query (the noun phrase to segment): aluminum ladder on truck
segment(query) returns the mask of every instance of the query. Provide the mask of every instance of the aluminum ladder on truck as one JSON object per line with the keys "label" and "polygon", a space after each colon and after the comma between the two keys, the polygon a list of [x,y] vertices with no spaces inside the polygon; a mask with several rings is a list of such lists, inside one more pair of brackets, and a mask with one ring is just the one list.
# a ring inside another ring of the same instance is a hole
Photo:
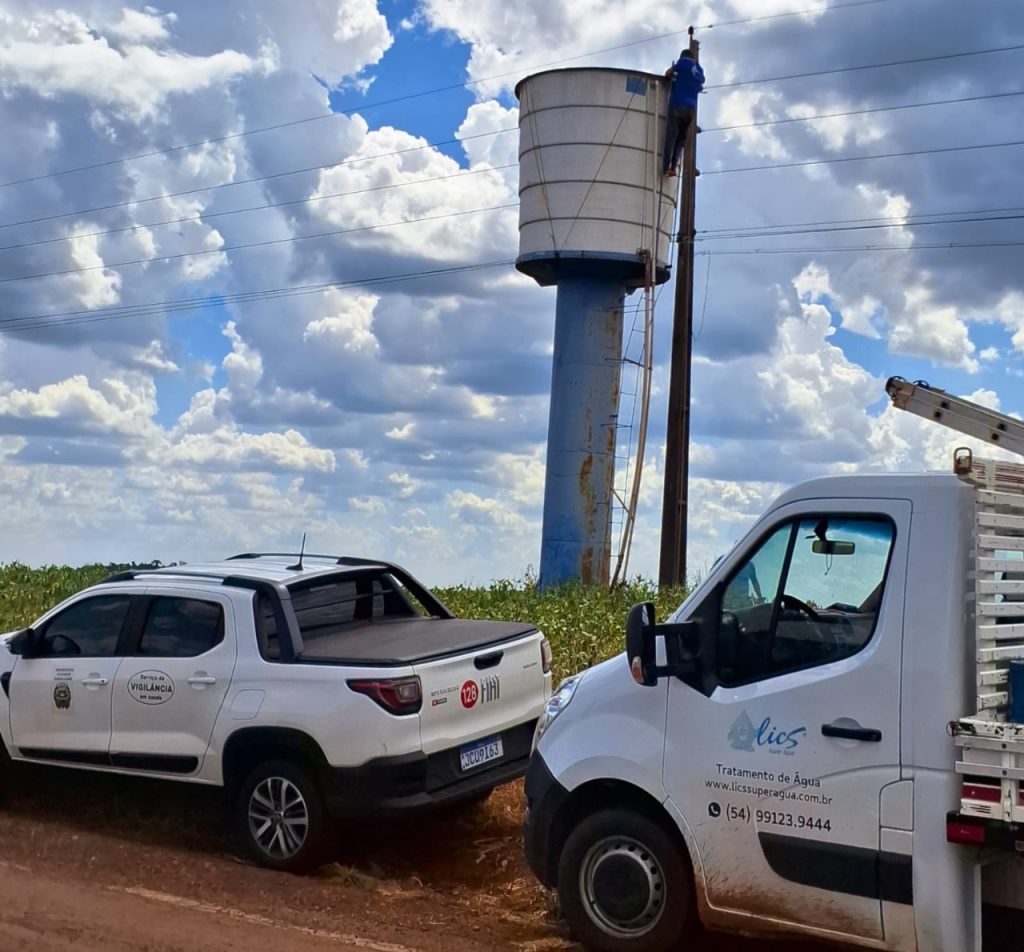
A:
{"label": "aluminum ladder on truck", "polygon": [[[975,582],[976,714],[955,721],[949,726],[962,755],[956,771],[965,777],[960,814],[1001,823],[1024,823],[1024,725],[1008,722],[1009,662],[1024,657],[1024,464],[974,458],[969,449],[958,449],[954,455],[954,472],[976,487],[974,574]],[[926,385],[893,376],[885,386],[894,406],[1009,452],[1024,456],[1024,425],[1022,421]]]}

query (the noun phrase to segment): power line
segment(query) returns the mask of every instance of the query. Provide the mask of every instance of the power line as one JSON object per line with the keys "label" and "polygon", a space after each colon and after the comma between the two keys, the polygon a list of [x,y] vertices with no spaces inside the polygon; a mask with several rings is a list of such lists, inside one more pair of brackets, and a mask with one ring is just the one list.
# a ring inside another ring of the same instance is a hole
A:
{"label": "power line", "polygon": [[794,168],[860,161],[968,151],[1024,145],[1024,139],[1005,142],[945,147],[863,156],[847,156],[778,164],[732,168],[702,171],[701,176],[705,176],[732,173]]}
{"label": "power line", "polygon": [[[291,206],[425,182],[441,181],[463,175],[473,175],[516,168],[515,164],[461,171],[448,175],[370,188],[250,206],[222,211],[204,212],[199,218],[193,216],[133,225],[0,246],[0,251],[11,250],[69,241],[81,237],[99,237],[145,229],[203,221],[250,212]],[[802,117],[790,117],[702,129],[704,134],[708,133],[820,120],[942,105],[955,104],[1022,96],[1024,90],[1018,90],[923,102],[874,107],[856,110]],[[469,140],[516,132],[515,126],[467,137],[461,140],[453,139],[434,142],[412,149],[380,153],[350,161],[367,161]],[[89,213],[88,209],[81,212],[57,215],[20,222],[0,224],[0,228],[47,221]],[[194,191],[201,191],[219,186],[210,186]],[[140,202],[126,202],[122,205],[138,204]],[[108,206],[98,210],[107,210]]]}
{"label": "power line", "polygon": [[412,224],[417,224],[518,207],[518,203],[506,204],[391,222],[312,234],[286,237],[230,246],[179,253],[157,257],[143,258],[61,270],[0,278],[0,284],[114,269],[130,266],[163,263],[181,259],[253,249],[301,241],[327,238]]}
{"label": "power line", "polygon": [[964,215],[985,215],[1024,211],[1024,206],[999,206],[979,209],[946,210],[939,212],[923,212],[908,214],[904,216],[874,216],[861,218],[837,219],[758,225],[724,227],[698,230],[697,234],[705,236],[729,232],[743,232],[781,228],[812,228],[820,226],[883,222],[890,222],[896,225],[906,223],[909,218],[931,218]]}
{"label": "power line", "polygon": [[[45,216],[0,224],[0,228],[12,227],[111,210],[123,207],[247,184],[251,184],[296,175],[319,171],[373,159],[378,156],[367,156],[292,170],[251,177],[217,185],[199,187],[182,191]],[[825,75],[921,62],[933,61],[1024,49],[1022,45],[958,53],[885,63],[846,67],[810,73],[736,82],[720,86],[707,87],[708,89],[729,88],[748,85],[755,85],[788,79]],[[432,146],[424,145],[381,155],[394,155],[423,150]],[[482,133],[476,136],[447,140],[436,144],[451,144],[492,134]]]}
{"label": "power line", "polygon": [[1006,46],[946,54],[939,54],[894,61],[837,68],[733,82],[706,86],[705,91],[736,88],[749,85],[759,85],[796,79],[811,78],[842,73],[909,65],[1017,51],[1024,49],[1024,43]]}
{"label": "power line", "polygon": [[212,297],[181,299],[137,305],[127,305],[92,310],[88,309],[0,319],[0,331],[13,329],[21,333],[101,322],[109,320],[160,315],[167,313],[180,313],[237,303],[272,300],[318,293],[330,290],[377,285],[507,267],[514,264],[514,260],[499,260],[469,265],[387,275],[346,281],[325,282],[320,284],[262,289]]}
{"label": "power line", "polygon": [[837,247],[736,249],[711,250],[696,252],[698,254],[731,255],[807,254],[812,256],[820,253],[869,252],[882,252],[893,251],[910,252],[924,250],[945,250],[977,248],[1017,247],[1024,246],[1024,240],[1009,240],[1005,241],[971,242],[957,242],[907,245],[874,245]]}
{"label": "power line", "polygon": [[[285,171],[212,185],[203,186],[171,193],[166,193],[146,198],[135,199],[63,213],[0,224],[0,229],[43,222],[101,211],[105,211],[204,192],[259,182],[328,169],[332,169],[393,156],[412,153],[460,141],[456,139],[452,139],[369,156],[362,156],[289,171]],[[465,139],[478,138],[498,133],[481,133]],[[506,129],[499,132],[515,131],[512,129]]]}
{"label": "power line", "polygon": [[[275,131],[303,124],[350,115],[367,110],[427,96],[483,84],[541,69],[682,35],[688,31],[683,29],[640,39],[549,62],[535,64],[488,77],[421,91],[370,103],[357,107],[299,118],[243,131],[121,157],[0,183],[0,188],[4,188],[101,168],[145,158],[202,147],[266,132]],[[828,7],[766,15],[708,24],[695,29],[709,29],[812,14],[818,14],[886,2],[890,0],[854,0],[854,2],[832,4]]]}
{"label": "power line", "polygon": [[948,99],[934,100],[923,102],[875,107],[809,116],[790,117],[715,127],[702,128],[702,134],[803,122],[811,122],[828,119],[863,115],[941,105],[956,104],[1013,97],[1024,95],[1024,90],[1019,90]]}
{"label": "power line", "polygon": [[464,170],[447,175],[424,178],[310,197],[216,212],[205,212],[200,216],[192,216],[151,223],[139,224],[13,244],[0,247],[0,251],[11,250],[69,241],[80,238],[97,237],[159,227],[190,223],[204,223],[210,220],[250,212],[306,204],[338,198],[443,181],[517,168],[515,163],[476,169]]}
{"label": "power line", "polygon": [[707,235],[694,239],[698,241],[713,241],[718,240],[768,238],[780,236],[844,232],[865,230],[888,229],[901,227],[910,228],[938,225],[951,225],[971,223],[1003,221],[1018,221],[1024,218],[1024,213],[1013,215],[985,216],[915,222],[897,222],[851,225],[833,225],[814,228],[797,228],[767,231],[768,230],[752,231],[748,233],[730,233]]}
{"label": "power line", "polygon": [[854,2],[839,4],[833,4],[828,7],[823,7],[772,14],[707,24],[695,27],[695,31],[706,30],[728,26],[749,24],[749,23],[773,20],[789,17],[817,14],[848,8],[868,5],[885,1],[883,0],[854,0]]}

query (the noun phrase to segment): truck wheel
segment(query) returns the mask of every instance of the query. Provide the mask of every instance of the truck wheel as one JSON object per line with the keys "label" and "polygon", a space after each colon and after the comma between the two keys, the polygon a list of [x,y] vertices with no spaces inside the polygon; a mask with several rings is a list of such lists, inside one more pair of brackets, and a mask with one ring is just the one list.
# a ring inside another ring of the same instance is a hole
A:
{"label": "truck wheel", "polygon": [[633,810],[618,808],[600,811],[586,818],[568,837],[560,858],[557,887],[562,911],[575,938],[596,952],[667,952],[678,949],[694,917],[695,904],[692,874],[688,860],[671,834],[656,822]]}
{"label": "truck wheel", "polygon": [[319,788],[305,769],[288,760],[277,760],[260,764],[248,776],[239,789],[235,804],[236,833],[245,853],[260,865],[283,871],[298,873],[311,871],[321,865],[327,829],[326,813]]}

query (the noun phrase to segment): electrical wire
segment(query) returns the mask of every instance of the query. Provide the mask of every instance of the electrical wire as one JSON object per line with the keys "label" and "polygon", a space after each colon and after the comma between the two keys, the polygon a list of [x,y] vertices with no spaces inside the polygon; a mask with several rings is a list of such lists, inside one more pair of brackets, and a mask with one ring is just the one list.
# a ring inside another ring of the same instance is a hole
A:
{"label": "electrical wire", "polygon": [[958,242],[903,245],[876,245],[833,247],[741,249],[727,249],[697,252],[701,254],[734,255],[806,254],[811,256],[821,253],[831,253],[895,251],[910,252],[925,250],[945,250],[977,248],[1019,247],[1024,246],[1024,240],[1005,240],[1007,241]]}
{"label": "electrical wire", "polygon": [[863,156],[846,156],[767,165],[714,169],[701,172],[702,177],[714,175],[794,168],[872,160],[950,153],[1018,146],[1024,145],[1024,140],[1014,140],[1005,142],[943,147]]}
{"label": "electrical wire", "polygon": [[[1012,212],[1024,212],[1024,206],[999,206],[979,209],[946,210],[939,212],[929,212],[909,213],[905,216],[873,216],[864,218],[834,219],[762,225],[723,227],[699,230],[697,235],[708,236],[721,233],[742,232],[773,229],[778,228],[811,228],[823,226],[883,222],[888,222],[898,225],[907,224],[909,218],[927,218],[946,217],[958,215],[993,215]],[[950,218],[951,223],[958,220]]]}
{"label": "electrical wire", "polygon": [[702,127],[702,134],[771,126],[803,122],[811,122],[836,118],[875,114],[885,112],[919,108],[942,105],[958,104],[1014,97],[1024,95],[1024,90],[1016,90],[956,98],[933,100],[923,102],[874,107],[808,116],[785,117],[780,119],[764,120],[713,127]]}
{"label": "electrical wire", "polygon": [[830,233],[897,228],[913,228],[937,225],[952,225],[974,223],[1005,221],[1018,221],[1024,219],[1024,214],[984,216],[916,222],[896,222],[850,225],[829,225],[811,228],[792,228],[788,229],[752,231],[748,233],[737,232],[708,235],[695,238],[695,241],[709,241],[735,239],[754,239],[796,235]]}
{"label": "electrical wire", "polygon": [[514,260],[500,260],[469,265],[410,272],[344,281],[326,282],[316,284],[263,289],[211,297],[189,298],[97,309],[87,309],[19,317],[0,318],[0,332],[13,330],[21,333],[103,322],[111,320],[187,312],[232,304],[271,301],[351,287],[375,286],[412,280],[474,272],[507,267],[514,264]]}
{"label": "electrical wire", "polygon": [[[225,217],[251,212],[299,205],[389,188],[444,180],[461,176],[483,174],[489,171],[502,171],[518,167],[514,163],[486,168],[464,170],[448,175],[364,189],[261,204],[223,211],[203,212],[200,218],[192,216],[125,226],[0,246],[0,251],[31,247],[68,241],[82,237],[96,237]],[[856,110],[802,117],[790,117],[702,129],[703,134],[836,118],[941,105],[955,104],[1022,96],[1024,90],[1019,90],[924,102],[874,107]],[[375,154],[355,161],[378,159],[467,140],[495,136],[517,131],[514,126],[468,137],[429,143],[416,149],[402,150]],[[54,220],[91,211],[86,211],[57,215],[20,222],[0,224],[0,228]]]}
{"label": "electrical wire", "polygon": [[[429,144],[368,156],[364,156],[288,171],[236,180],[215,185],[210,185],[143,198],[130,200],[13,222],[0,223],[0,228],[5,228],[33,224],[141,204],[237,186],[256,183],[296,175],[342,167],[387,157],[406,154],[420,151],[460,140],[445,140],[435,144]],[[470,172],[478,174],[489,169],[467,170],[463,174]],[[483,133],[471,138],[478,138],[495,133]],[[512,128],[500,132],[514,131]]]}
{"label": "electrical wire", "polygon": [[[0,189],[101,168],[145,158],[197,148],[267,132],[275,131],[313,122],[345,116],[430,95],[471,87],[589,57],[658,41],[685,34],[688,30],[682,29],[636,40],[553,61],[525,66],[513,71],[412,93],[364,104],[362,106],[304,117],[224,135],[88,164],[0,183]],[[710,29],[804,15],[816,14],[891,1],[887,0],[855,0],[847,3],[833,4],[828,7],[766,15],[708,24],[694,29]]]}
{"label": "electrical wire", "polygon": [[333,199],[437,182],[517,168],[516,163],[460,171],[456,173],[382,185],[297,199],[221,211],[203,212],[201,216],[191,216],[150,223],[144,223],[97,231],[76,233],[70,235],[0,246],[0,251],[12,250],[70,241],[81,238],[99,237],[146,229],[190,223],[205,223],[211,220],[249,212],[308,204]]}
{"label": "electrical wire", "polygon": [[[277,179],[288,176],[313,172],[361,161],[366,161],[375,157],[360,157],[353,159],[267,174],[220,184],[149,197],[35,218],[0,224],[0,228],[11,227],[102,211],[201,192]],[[877,64],[871,64],[747,81],[739,81],[723,85],[706,87],[708,90],[760,84],[796,78],[802,78],[915,63],[973,56],[1024,49],[1024,43],[1020,45],[941,55]],[[389,154],[401,154],[405,151],[419,151],[430,146],[419,146]]]}
{"label": "electrical wire", "polygon": [[813,78],[843,73],[910,65],[1018,51],[1024,50],[1024,44],[1010,45],[956,53],[939,54],[871,64],[843,67],[748,80],[737,81],[706,86],[704,91],[729,89],[752,85],[759,85],[796,79]]}

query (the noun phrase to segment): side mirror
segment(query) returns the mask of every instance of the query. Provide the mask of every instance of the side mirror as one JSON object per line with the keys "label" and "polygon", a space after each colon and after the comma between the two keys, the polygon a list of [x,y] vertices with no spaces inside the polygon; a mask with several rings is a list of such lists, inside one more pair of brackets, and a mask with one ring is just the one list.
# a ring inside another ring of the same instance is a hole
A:
{"label": "side mirror", "polygon": [[[634,605],[627,614],[626,633],[626,647],[627,659],[633,679],[642,686],[651,687],[656,686],[660,678],[668,676],[679,677],[688,683],[700,672],[701,644],[700,625],[695,622],[656,625],[656,612],[654,603],[647,602]],[[656,662],[656,641],[657,637],[665,637],[667,664],[659,667]]]}
{"label": "side mirror", "polygon": [[24,656],[30,647],[33,633],[32,629],[29,628],[21,631],[11,637],[7,642],[8,649],[12,655],[20,656]]}
{"label": "side mirror", "polygon": [[656,686],[658,678],[654,672],[656,658],[655,631],[656,610],[653,602],[635,604],[627,614],[626,629],[626,646],[627,658],[633,679],[642,686]]}

